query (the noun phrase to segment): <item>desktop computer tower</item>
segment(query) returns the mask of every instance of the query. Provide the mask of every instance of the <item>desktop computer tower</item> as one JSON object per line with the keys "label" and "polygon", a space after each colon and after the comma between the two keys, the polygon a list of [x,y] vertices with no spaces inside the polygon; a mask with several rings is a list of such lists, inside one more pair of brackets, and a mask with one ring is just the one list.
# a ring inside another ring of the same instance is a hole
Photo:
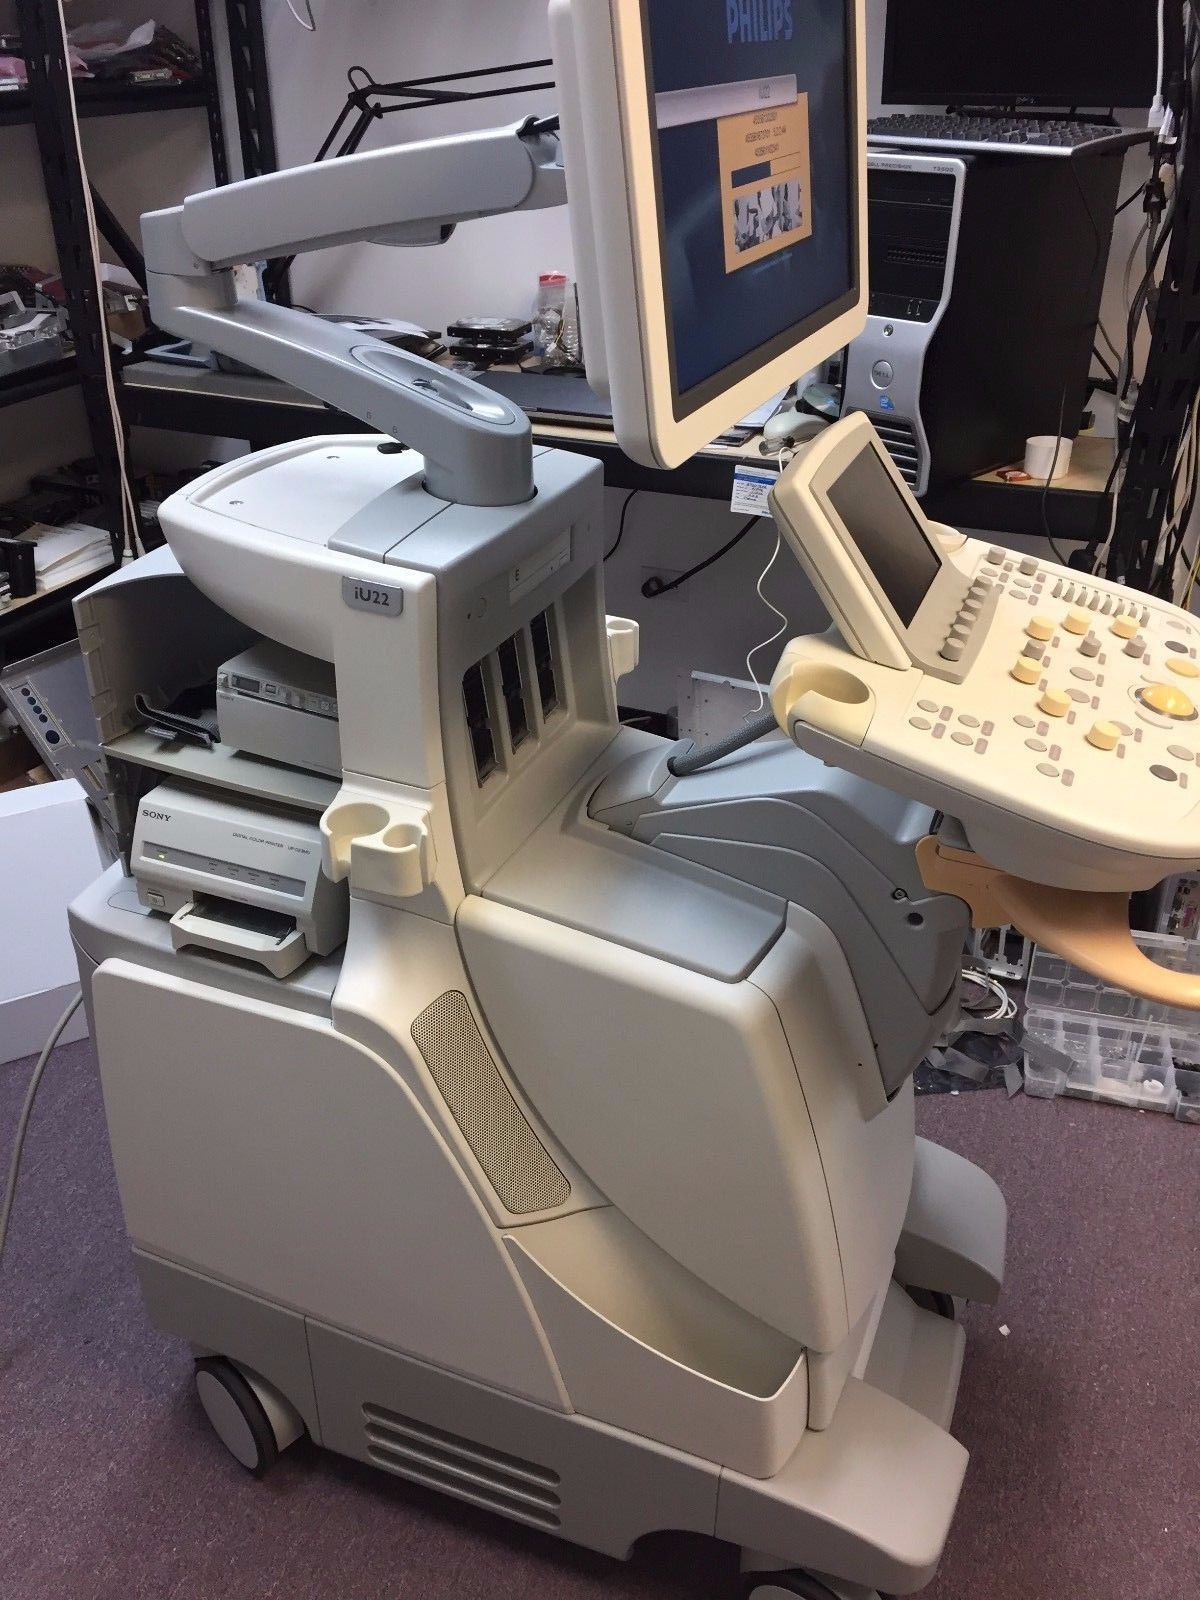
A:
{"label": "desktop computer tower", "polygon": [[868,413],[916,495],[1022,457],[1027,436],[1074,432],[1087,398],[1091,355],[1110,248],[1122,156],[1079,157],[975,156],[874,149],[868,155],[870,294],[867,328],[846,352],[843,413]]}

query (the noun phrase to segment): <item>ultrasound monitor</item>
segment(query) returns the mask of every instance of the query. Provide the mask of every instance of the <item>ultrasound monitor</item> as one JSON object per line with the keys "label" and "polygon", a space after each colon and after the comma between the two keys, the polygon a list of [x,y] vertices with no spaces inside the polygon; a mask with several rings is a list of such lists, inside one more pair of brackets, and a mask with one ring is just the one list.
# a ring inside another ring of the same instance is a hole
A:
{"label": "ultrasound monitor", "polygon": [[856,337],[866,319],[863,0],[552,0],[551,18],[584,344],[591,386],[610,395],[617,436],[627,453],[648,465],[676,466],[778,391]]}

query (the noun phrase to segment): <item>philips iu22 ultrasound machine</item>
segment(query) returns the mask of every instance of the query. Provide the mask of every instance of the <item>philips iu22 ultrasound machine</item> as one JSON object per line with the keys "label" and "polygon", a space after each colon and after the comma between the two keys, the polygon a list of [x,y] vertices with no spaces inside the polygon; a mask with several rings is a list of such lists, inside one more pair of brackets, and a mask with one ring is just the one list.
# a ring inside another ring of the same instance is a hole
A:
{"label": "philips iu22 ultrasound machine", "polygon": [[613,675],[632,660],[630,629],[605,624],[600,466],[532,443],[526,417],[466,379],[342,327],[234,294],[234,264],[357,239],[433,245],[466,218],[570,201],[590,378],[610,392],[620,442],[639,461],[671,467],[858,331],[865,305],[862,0],[555,0],[551,12],[563,126],[544,121],[388,149],[236,184],[143,219],[154,319],[315,393],[379,431],[286,444],[214,469],[161,507],[169,545],[103,581],[78,603],[80,629],[123,831],[124,856],[71,910],[125,1217],[150,1315],[194,1346],[198,1393],[222,1441],[255,1472],[305,1431],[320,1445],[621,1558],[652,1530],[695,1530],[741,1546],[748,1594],[854,1597],[915,1591],[931,1577],[947,1536],[968,1457],[949,1432],[964,1347],[951,1297],[993,1300],[1002,1282],[1006,1208],[989,1177],[914,1133],[912,1070],[956,1013],[961,949],[969,921],[1013,921],[1118,982],[1200,1006],[1200,992],[1137,957],[1123,916],[1128,893],[1200,858],[1192,745],[1198,634],[1182,612],[930,525],[861,417],[834,426],[788,467],[773,494],[773,515],[831,609],[833,630],[788,645],[769,690],[781,737],[701,758],[617,722]]}

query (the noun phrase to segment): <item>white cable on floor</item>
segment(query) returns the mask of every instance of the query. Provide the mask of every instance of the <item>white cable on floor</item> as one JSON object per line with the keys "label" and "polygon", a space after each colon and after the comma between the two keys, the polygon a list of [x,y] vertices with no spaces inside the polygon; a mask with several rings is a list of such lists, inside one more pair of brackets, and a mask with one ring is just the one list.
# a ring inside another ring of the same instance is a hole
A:
{"label": "white cable on floor", "polygon": [[2,1264],[9,1228],[25,1139],[35,1100],[41,1080],[52,1053],[68,1023],[82,1001],[82,991],[77,991],[55,1024],[40,1054],[30,1079],[18,1120],[2,1208],[0,1208],[0,1264]]}

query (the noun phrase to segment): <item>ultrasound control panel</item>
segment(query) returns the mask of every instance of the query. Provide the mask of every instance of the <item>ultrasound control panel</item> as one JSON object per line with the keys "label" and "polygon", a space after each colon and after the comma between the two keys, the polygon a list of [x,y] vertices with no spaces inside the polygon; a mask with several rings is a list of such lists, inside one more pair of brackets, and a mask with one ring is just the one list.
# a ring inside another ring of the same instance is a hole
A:
{"label": "ultrasound control panel", "polygon": [[[974,849],[994,866],[1037,882],[1069,888],[1134,890],[1200,861],[1200,625],[1180,609],[1121,587],[929,525],[861,417],[832,429],[783,476],[772,500],[785,537],[829,601],[837,632],[788,644],[773,681],[771,698],[781,725],[805,748],[959,818]],[[870,451],[875,500],[844,493],[842,476],[866,483],[857,459]],[[888,492],[900,502],[884,513],[876,509]]]}

